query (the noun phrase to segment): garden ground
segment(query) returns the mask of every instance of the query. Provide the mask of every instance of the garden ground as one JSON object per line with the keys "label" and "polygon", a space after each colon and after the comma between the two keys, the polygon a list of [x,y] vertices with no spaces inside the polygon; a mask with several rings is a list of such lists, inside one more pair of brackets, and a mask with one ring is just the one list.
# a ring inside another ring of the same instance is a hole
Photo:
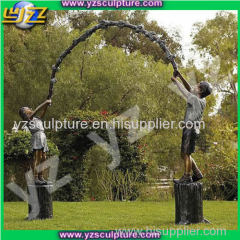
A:
{"label": "garden ground", "polygon": [[[92,230],[96,229],[100,230],[131,229],[159,229],[180,228],[180,226],[174,224],[175,213],[174,200],[169,201],[155,202],[142,202],[138,201],[132,202],[100,202],[96,201],[86,202],[53,202],[54,215],[54,219],[28,221],[24,220],[27,213],[27,204],[24,202],[4,202],[4,229],[27,229],[36,230],[40,229],[63,230]],[[237,229],[237,201],[204,201],[204,217],[209,220],[212,224],[197,224],[187,227],[197,229],[218,228],[230,230]]]}

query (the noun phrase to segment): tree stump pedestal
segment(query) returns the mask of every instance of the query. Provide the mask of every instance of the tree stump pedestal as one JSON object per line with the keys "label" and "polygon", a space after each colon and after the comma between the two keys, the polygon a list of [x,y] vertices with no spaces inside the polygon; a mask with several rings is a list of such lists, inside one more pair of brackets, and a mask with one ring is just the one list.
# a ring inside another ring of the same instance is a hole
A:
{"label": "tree stump pedestal", "polygon": [[175,202],[175,223],[177,224],[184,225],[198,223],[208,223],[210,222],[203,218],[203,190],[202,183],[196,182],[195,183],[185,184],[174,184]]}
{"label": "tree stump pedestal", "polygon": [[53,185],[36,185],[32,184],[34,185],[28,185],[28,192],[29,196],[28,201],[28,216],[26,220],[47,219],[52,218],[53,216],[52,198],[51,193],[52,193]]}

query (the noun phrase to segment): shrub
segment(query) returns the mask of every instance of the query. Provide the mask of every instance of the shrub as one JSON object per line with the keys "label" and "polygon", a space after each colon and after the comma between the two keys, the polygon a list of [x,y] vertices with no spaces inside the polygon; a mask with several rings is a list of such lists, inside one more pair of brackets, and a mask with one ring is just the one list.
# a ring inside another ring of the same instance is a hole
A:
{"label": "shrub", "polygon": [[[54,140],[60,151],[60,160],[58,178],[65,176],[66,174],[70,174],[73,179],[71,183],[61,188],[54,195],[54,199],[62,201],[81,201],[95,196],[90,196],[89,188],[91,183],[91,172],[93,173],[97,165],[93,162],[91,163],[87,157],[87,152],[96,144],[86,136],[90,133],[90,129],[84,129],[80,128],[76,129],[63,128],[53,134]],[[131,178],[134,178],[136,182],[144,182],[145,176],[146,164],[142,162],[139,154],[138,143],[130,144],[127,138],[127,131],[123,129],[115,129],[117,139],[120,152],[121,160],[120,165],[113,171],[117,171],[121,176],[125,176],[131,174]],[[62,120],[73,121],[85,121],[89,123],[93,121],[108,121],[114,116],[107,113],[106,111],[98,112],[75,110],[63,117]],[[98,135],[106,141],[109,142],[109,138],[107,130],[98,128],[95,131]],[[128,189],[127,198],[134,200],[138,194],[138,190],[134,187],[135,191]],[[115,199],[121,199],[120,195],[126,194],[119,188],[115,190],[113,189],[110,191],[121,191]],[[109,170],[106,170],[107,173],[112,174]],[[108,160],[112,161],[111,155]],[[98,172],[99,177],[101,173]],[[106,193],[104,196],[107,198]],[[106,165],[110,163],[109,161]]]}
{"label": "shrub", "polygon": [[[19,131],[16,133],[8,133],[6,130],[4,133],[4,201],[16,201],[21,199],[10,191],[6,186],[9,182],[14,182],[20,186],[21,188],[26,189],[25,172],[30,169],[30,163],[32,159],[32,154],[30,150],[30,143],[31,135],[29,132]],[[47,141],[48,143],[49,151],[47,154],[47,156],[59,155],[59,152],[55,144],[48,139]]]}
{"label": "shrub", "polygon": [[109,169],[105,169],[101,171],[96,170],[96,174],[99,187],[100,188],[102,193],[105,197],[105,199],[112,201],[116,201],[120,200],[121,201],[136,200],[139,194],[139,188],[138,175],[132,173],[127,169],[125,173],[119,170],[115,170],[111,171]]}
{"label": "shrub", "polygon": [[210,200],[214,199],[229,200],[235,200],[237,199],[238,187],[238,172],[237,165],[234,160],[226,165],[215,163],[209,164],[205,171],[204,188],[204,198]]}
{"label": "shrub", "polygon": [[235,125],[228,120],[224,118],[219,115],[215,115],[215,116],[205,120],[208,127],[202,131],[201,147],[196,152],[193,156],[194,159],[196,155],[196,161],[204,175],[203,181],[204,185],[204,198],[210,200],[232,200],[237,199],[238,191],[238,182],[237,177],[238,173],[237,166],[238,162],[237,161],[238,156],[237,147],[237,136],[235,132]]}

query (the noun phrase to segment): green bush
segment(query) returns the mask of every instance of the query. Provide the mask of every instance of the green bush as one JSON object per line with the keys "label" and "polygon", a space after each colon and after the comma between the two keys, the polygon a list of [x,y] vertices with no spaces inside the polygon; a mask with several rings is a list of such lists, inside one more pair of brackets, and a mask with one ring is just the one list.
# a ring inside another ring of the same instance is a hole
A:
{"label": "green bush", "polygon": [[[98,198],[98,197],[91,195],[102,190],[98,189],[93,190],[92,183],[92,177],[100,176],[102,170],[103,170],[112,175],[106,166],[111,163],[112,158],[109,154],[104,165],[97,174],[95,171],[98,167],[96,163],[98,160],[98,156],[96,156],[95,162],[91,162],[87,156],[88,151],[96,144],[86,136],[90,133],[89,129],[68,129],[61,128],[58,132],[55,132],[52,136],[60,151],[60,161],[58,174],[58,178],[64,177],[66,174],[70,174],[73,180],[68,184],[57,191],[54,195],[55,200],[64,201],[82,201],[91,198]],[[123,129],[116,129],[116,135],[121,157],[121,163],[114,171],[121,172],[122,176],[131,175],[131,178],[134,178],[136,182],[144,182],[145,176],[146,164],[141,161],[138,147],[138,143],[130,144],[127,139],[127,131]],[[75,110],[63,117],[62,120],[66,119],[68,121],[86,121],[90,123],[93,121],[108,121],[115,116],[109,114],[105,111],[101,113],[88,111]],[[130,187],[129,184],[127,198],[132,200],[137,198],[138,190],[135,185]],[[109,137],[106,129],[95,129],[95,132],[106,141],[109,142]],[[123,189],[119,191],[119,188],[114,190],[114,185],[110,191],[118,191],[118,195],[112,199],[117,200],[121,199],[123,194]],[[103,198],[107,199],[109,196],[104,193],[99,199]]]}
{"label": "green bush", "polygon": [[[4,201],[16,201],[21,199],[10,191],[5,185],[11,182],[14,182],[20,186],[21,188],[26,189],[26,185],[25,174],[30,168],[30,164],[32,159],[32,154],[30,150],[30,143],[31,135],[29,132],[19,131],[16,133],[8,133],[6,130],[4,133]],[[48,143],[49,151],[46,155],[49,156],[59,155],[59,151],[55,144],[48,139],[47,141]]]}
{"label": "green bush", "polygon": [[16,155],[18,158],[18,160],[25,159],[29,157],[29,151],[31,135],[30,133],[27,133],[23,131],[20,131],[16,133],[9,133],[5,131],[4,134],[4,154],[5,158],[3,159],[8,160],[14,158]]}
{"label": "green bush", "polygon": [[226,165],[215,163],[209,164],[205,171],[204,188],[204,198],[210,200],[214,199],[229,200],[236,200],[238,196],[238,172],[237,165],[236,163],[232,161]]}
{"label": "green bush", "polygon": [[237,161],[238,157],[237,144],[237,135],[235,132],[235,126],[228,119],[224,118],[219,115],[216,115],[206,120],[207,129],[202,130],[202,135],[200,147],[193,155],[202,172],[204,176],[203,181],[204,191],[203,193],[204,199],[211,200],[232,200],[237,199],[238,191],[238,171],[237,167],[238,163]]}
{"label": "green bush", "polygon": [[108,169],[103,169],[102,171],[96,170],[96,177],[99,188],[101,191],[106,200],[115,201],[123,201],[136,200],[139,194],[140,183],[138,181],[138,175],[131,173],[127,169],[125,173],[119,170],[114,170],[112,171]]}

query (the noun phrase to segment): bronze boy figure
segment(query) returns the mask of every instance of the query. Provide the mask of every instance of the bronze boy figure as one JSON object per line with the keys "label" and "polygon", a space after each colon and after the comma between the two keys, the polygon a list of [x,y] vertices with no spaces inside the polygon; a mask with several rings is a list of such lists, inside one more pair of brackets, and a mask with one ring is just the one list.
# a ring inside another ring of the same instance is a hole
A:
{"label": "bronze boy figure", "polygon": [[[41,120],[44,116],[46,112],[47,108],[51,103],[51,99],[45,101],[37,107],[34,111],[30,108],[28,107],[24,107],[20,108],[19,113],[19,114],[24,121],[27,121],[27,125],[32,135],[31,142],[31,148],[33,152],[33,161],[32,166],[35,184],[42,185],[48,184],[48,182],[44,179],[43,174],[43,168],[39,171],[37,171],[36,167],[40,164],[44,162],[46,159],[46,153],[48,150],[47,142],[42,120]],[[41,111],[39,117],[35,117],[36,114],[40,112]]]}
{"label": "bronze boy figure", "polygon": [[[191,155],[195,150],[195,144],[197,133],[197,125],[201,120],[202,116],[206,103],[205,97],[211,94],[212,88],[210,84],[206,82],[201,82],[192,88],[177,70],[176,72],[175,70],[174,75],[171,79],[175,85],[179,88],[180,91],[187,100],[187,106],[184,120],[185,124],[183,130],[181,150],[181,156],[184,161],[185,171],[183,176],[178,180],[174,180],[174,183],[188,183],[195,182],[203,178],[203,176],[196,163]],[[180,78],[183,84],[183,86],[176,78],[176,76]],[[191,172],[194,174],[191,177]]]}

